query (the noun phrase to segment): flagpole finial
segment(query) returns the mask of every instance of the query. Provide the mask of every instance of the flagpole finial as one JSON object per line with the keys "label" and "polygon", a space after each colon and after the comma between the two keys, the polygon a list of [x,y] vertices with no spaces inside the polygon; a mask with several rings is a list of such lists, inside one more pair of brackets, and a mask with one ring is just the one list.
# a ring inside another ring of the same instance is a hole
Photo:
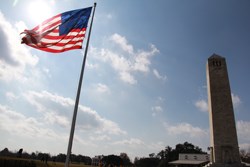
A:
{"label": "flagpole finial", "polygon": [[95,1],[94,3],[94,7],[96,7],[97,3]]}

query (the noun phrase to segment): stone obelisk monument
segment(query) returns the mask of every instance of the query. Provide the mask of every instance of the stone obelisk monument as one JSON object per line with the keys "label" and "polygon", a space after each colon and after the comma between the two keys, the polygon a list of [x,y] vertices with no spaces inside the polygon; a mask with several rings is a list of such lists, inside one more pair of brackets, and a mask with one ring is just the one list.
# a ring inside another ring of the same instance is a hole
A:
{"label": "stone obelisk monument", "polygon": [[206,69],[207,77],[208,96],[209,116],[210,129],[211,155],[211,166],[218,166],[218,167],[222,166],[235,167],[242,166],[240,157],[239,153],[239,149],[235,122],[233,106],[232,102],[231,93],[228,75],[226,62],[225,58],[215,54],[213,54],[208,60]]}

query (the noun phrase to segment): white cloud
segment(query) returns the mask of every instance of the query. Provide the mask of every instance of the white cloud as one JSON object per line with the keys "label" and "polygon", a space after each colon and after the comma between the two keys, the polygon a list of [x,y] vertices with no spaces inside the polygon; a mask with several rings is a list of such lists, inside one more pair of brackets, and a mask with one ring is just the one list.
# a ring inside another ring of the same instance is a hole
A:
{"label": "white cloud", "polygon": [[150,51],[139,50],[134,56],[134,61],[133,66],[132,66],[134,71],[147,72],[149,72],[149,66],[151,63],[150,58],[156,54],[160,52],[159,51],[152,43],[150,46]]}
{"label": "white cloud", "polygon": [[132,45],[128,44],[128,43],[127,39],[123,36],[120,35],[116,33],[114,34],[109,38],[114,42],[117,43],[122,49],[130,54],[133,54],[134,50]]}
{"label": "white cloud", "polygon": [[6,92],[6,95],[7,99],[12,100],[19,98],[19,97],[12,92]]}
{"label": "white cloud", "polygon": [[107,141],[112,139],[108,136],[106,135],[100,135],[98,136],[92,136],[91,135],[90,140],[95,141]]}
{"label": "white cloud", "polygon": [[110,91],[109,87],[107,85],[100,83],[99,82],[96,86],[96,88],[97,92],[104,93],[106,93]]}
{"label": "white cloud", "polygon": [[250,142],[250,122],[239,120],[241,121],[237,121],[236,124],[238,137],[242,140],[246,140],[246,141]]}
{"label": "white cloud", "polygon": [[250,152],[250,143],[240,143],[239,145],[239,149],[242,150],[244,150],[248,152],[249,154]]}
{"label": "white cloud", "polygon": [[156,114],[161,113],[163,110],[161,106],[154,106],[151,108],[153,112],[152,115],[152,116],[156,116]]}
{"label": "white cloud", "polygon": [[[67,127],[70,121],[71,115],[73,111],[74,106],[74,102],[72,99],[63,97],[59,95],[53,94],[46,91],[38,92],[30,91],[24,95],[30,104],[36,107],[38,111],[44,115],[44,120],[51,124],[55,124],[63,127]],[[103,133],[113,134],[117,135],[126,134],[126,132],[120,129],[118,124],[110,120],[106,119],[102,117],[94,110],[90,108],[85,106],[79,105],[77,123],[76,127],[80,130],[87,130],[102,134]]]}
{"label": "white cloud", "polygon": [[155,69],[153,69],[153,73],[156,77],[156,78],[161,80],[166,81],[167,77],[165,76],[160,75],[158,71]]}
{"label": "white cloud", "polygon": [[163,110],[161,106],[154,106],[153,108],[152,106],[152,111],[158,112],[162,112]]}
{"label": "white cloud", "polygon": [[232,95],[231,93],[233,105],[236,109],[241,103],[241,100],[239,96],[232,93]]}
{"label": "white cloud", "polygon": [[3,14],[0,11],[0,47],[1,51],[0,60],[0,79],[7,81],[14,80],[12,79],[23,81],[26,79],[23,75],[23,73],[27,65],[30,66],[34,66],[36,65],[38,61],[38,57],[31,54],[27,48],[23,45],[20,44],[19,34],[18,29],[20,29],[20,27],[24,27],[24,23],[20,22],[16,23],[15,27],[10,24],[5,18]]}
{"label": "white cloud", "polygon": [[132,85],[137,83],[137,80],[133,77],[135,76],[131,75],[131,73],[124,71],[126,72],[120,72],[120,79],[123,81]]}
{"label": "white cloud", "polygon": [[119,49],[115,50],[113,50],[106,48],[99,49],[91,47],[90,50],[90,54],[95,58],[104,62],[111,63],[112,68],[117,72],[121,80],[126,83],[132,84],[136,84],[137,82],[136,77],[135,79],[134,73],[140,72],[141,73],[147,73],[151,70],[150,69],[149,67],[151,63],[150,58],[155,55],[160,52],[159,51],[154,45],[150,45],[150,49],[149,51],[141,50],[134,51],[134,47],[130,44],[128,42],[126,38],[118,34],[113,34],[109,39],[119,46],[125,53],[124,52],[120,52]]}
{"label": "white cloud", "polygon": [[62,127],[65,128],[69,127],[70,125],[70,123],[67,117],[65,116],[60,115],[54,112],[48,112],[44,113],[44,119],[51,124],[57,124]]}
{"label": "white cloud", "polygon": [[208,136],[208,131],[200,128],[201,127],[195,127],[188,123],[181,123],[175,126],[169,125],[166,123],[164,123],[164,125],[167,131],[170,135],[179,135],[177,136],[181,135],[190,136],[188,137],[196,138]]}
{"label": "white cloud", "polygon": [[87,60],[86,65],[88,69],[96,69],[100,66],[97,64],[95,64],[89,63]]}
{"label": "white cloud", "polygon": [[206,101],[204,100],[199,100],[195,102],[195,106],[201,111],[203,112],[207,112],[208,110],[208,105]]}
{"label": "white cloud", "polygon": [[5,106],[1,105],[0,106],[0,117],[1,121],[0,125],[0,129],[4,130],[12,134],[24,136],[29,137],[36,137],[43,138],[58,139],[58,141],[61,137],[56,134],[53,130],[45,128],[44,127],[42,123],[40,123],[40,121],[35,118],[31,117],[26,117],[26,116],[22,114],[12,110]]}
{"label": "white cloud", "polygon": [[132,139],[126,139],[121,141],[117,141],[113,143],[119,145],[131,146],[144,145],[144,142],[142,140],[135,138],[130,138]]}
{"label": "white cloud", "polygon": [[164,102],[165,99],[164,98],[159,96],[158,98],[157,96],[157,102],[160,103]]}

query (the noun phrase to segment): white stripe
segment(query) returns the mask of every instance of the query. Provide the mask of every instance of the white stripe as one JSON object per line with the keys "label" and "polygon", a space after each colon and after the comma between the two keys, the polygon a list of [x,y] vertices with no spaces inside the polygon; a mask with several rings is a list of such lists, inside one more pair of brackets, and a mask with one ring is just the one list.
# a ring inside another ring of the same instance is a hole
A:
{"label": "white stripe", "polygon": [[[75,36],[79,34],[82,35],[80,34],[85,34],[86,32],[86,30],[83,30],[79,32],[71,32],[66,35],[67,36]],[[59,33],[57,32],[52,32],[46,35],[53,36],[59,36]],[[57,27],[56,29],[58,29]]]}
{"label": "white stripe", "polygon": [[79,32],[71,32],[66,35],[68,36],[75,36],[79,34],[80,35],[85,34],[86,30],[83,30]]}
{"label": "white stripe", "polygon": [[50,32],[52,33],[48,33],[47,35],[52,36],[59,36],[59,33],[57,32]]}
{"label": "white stripe", "polygon": [[[57,22],[61,20],[61,16],[59,16],[55,18],[49,22],[48,23],[39,25],[39,27],[36,31],[36,32],[41,33],[43,32],[41,32],[42,30],[43,29],[50,26],[50,25],[55,23],[56,22]],[[62,23],[60,23],[60,21],[59,23],[55,25],[48,29],[49,30],[53,29]]]}
{"label": "white stripe", "polygon": [[83,37],[78,37],[76,38],[75,36],[74,38],[66,39],[60,40],[62,39],[49,39],[43,38],[42,37],[41,42],[51,44],[59,42],[62,43],[68,43],[70,41],[78,41],[83,39]]}
{"label": "white stripe", "polygon": [[48,47],[49,49],[58,50],[62,50],[68,48],[70,48],[74,46],[82,46],[82,42],[79,42],[75,44],[68,44],[64,46],[54,46]]}

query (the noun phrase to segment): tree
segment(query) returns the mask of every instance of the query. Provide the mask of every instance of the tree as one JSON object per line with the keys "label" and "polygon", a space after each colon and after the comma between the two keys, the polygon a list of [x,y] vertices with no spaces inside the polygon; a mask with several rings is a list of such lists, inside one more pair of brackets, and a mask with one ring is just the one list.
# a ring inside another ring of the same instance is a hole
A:
{"label": "tree", "polygon": [[122,160],[122,165],[125,166],[131,166],[132,164],[129,157],[126,153],[120,153],[120,157]]}
{"label": "tree", "polygon": [[109,156],[104,156],[101,161],[106,165],[108,165],[115,166],[113,165],[118,166],[122,165],[122,160],[120,156],[114,155],[107,155]]}
{"label": "tree", "polygon": [[150,159],[151,158],[155,157],[155,153],[150,153],[152,154],[149,154]]}
{"label": "tree", "polygon": [[1,156],[8,156],[12,154],[8,149],[9,148],[4,148],[0,153]]}
{"label": "tree", "polygon": [[65,162],[66,158],[66,154],[59,153],[61,154],[57,155],[56,160],[59,162]]}
{"label": "tree", "polygon": [[240,156],[242,161],[248,163],[250,163],[250,149],[249,147],[248,151],[244,149],[241,149],[240,152]]}
{"label": "tree", "polygon": [[153,158],[141,158],[137,160],[133,163],[135,163],[135,166],[140,167],[157,167],[160,161],[160,159],[156,157],[151,157]]}

